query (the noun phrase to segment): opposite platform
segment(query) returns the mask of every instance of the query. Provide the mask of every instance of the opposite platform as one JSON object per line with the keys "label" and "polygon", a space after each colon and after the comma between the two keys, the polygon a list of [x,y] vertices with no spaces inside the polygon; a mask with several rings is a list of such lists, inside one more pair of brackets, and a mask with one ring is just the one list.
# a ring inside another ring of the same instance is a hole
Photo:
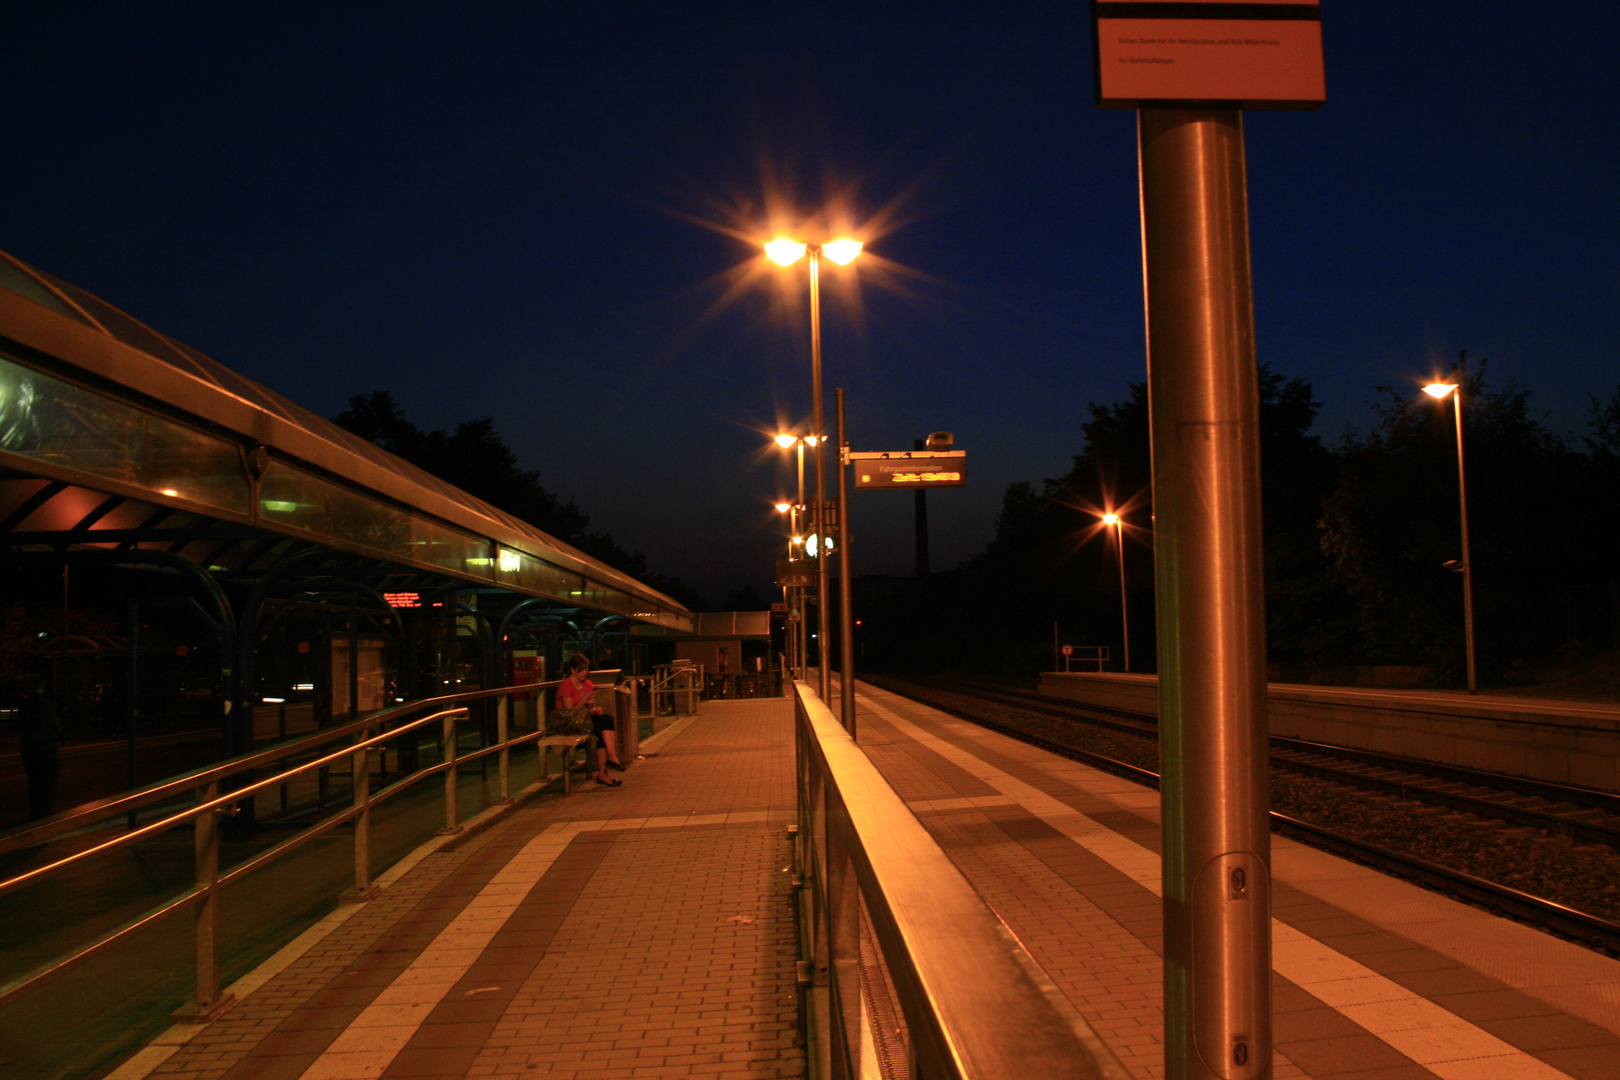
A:
{"label": "opposite platform", "polygon": [[[1607,1080],[1620,1076],[1620,962],[1307,847],[1273,836],[1274,1076],[1335,1080]],[[863,684],[857,697],[859,743],[968,878],[1134,1076],[1163,1077],[1159,793]]]}
{"label": "opposite platform", "polygon": [[795,822],[792,705],[785,699],[704,702],[701,714],[654,736],[617,788],[581,782],[570,797],[536,800],[456,845],[427,854],[367,903],[351,905],[232,989],[242,1000],[227,1015],[202,1027],[173,1029],[112,1076],[180,1080],[386,1080],[409,1077],[533,1076],[592,1077],[686,1076],[773,1077],[803,1075],[795,983],[797,952],[787,827]]}

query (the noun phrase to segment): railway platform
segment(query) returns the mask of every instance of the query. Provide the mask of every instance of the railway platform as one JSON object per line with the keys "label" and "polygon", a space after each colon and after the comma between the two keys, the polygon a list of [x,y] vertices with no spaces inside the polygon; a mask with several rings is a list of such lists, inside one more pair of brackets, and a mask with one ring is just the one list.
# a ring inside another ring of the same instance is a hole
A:
{"label": "railway platform", "polygon": [[[807,1069],[798,1016],[790,825],[794,824],[793,705],[787,698],[714,702],[655,736],[616,789],[585,783],[569,798],[527,804],[474,835],[421,856],[391,874],[377,898],[343,908],[232,989],[240,1003],[208,1025],[176,1027],[114,1073],[112,1080],[389,1080],[408,1077],[801,1076]],[[1615,1076],[1620,1054],[1620,962],[1274,836],[1275,1077],[1323,1080],[1601,1080]],[[1157,793],[861,683],[857,697],[859,746],[1109,1050],[1135,1078],[1163,1077]]]}
{"label": "railway platform", "polygon": [[[1274,1076],[1330,1080],[1600,1080],[1620,1073],[1620,962],[1280,837],[1273,836]],[[863,683],[857,696],[859,743],[966,876],[1135,1077],[1163,1077],[1158,793],[965,722]]]}
{"label": "railway platform", "polygon": [[228,991],[240,1000],[223,1017],[203,1025],[177,1025],[110,1075],[117,1080],[371,1080],[413,1077],[799,1076],[805,1072],[796,1005],[797,941],[791,891],[789,827],[794,821],[792,704],[779,698],[711,702],[642,743],[642,754],[615,788],[580,782],[570,797],[532,802],[456,843],[418,854],[384,880],[376,898],[343,907]]}

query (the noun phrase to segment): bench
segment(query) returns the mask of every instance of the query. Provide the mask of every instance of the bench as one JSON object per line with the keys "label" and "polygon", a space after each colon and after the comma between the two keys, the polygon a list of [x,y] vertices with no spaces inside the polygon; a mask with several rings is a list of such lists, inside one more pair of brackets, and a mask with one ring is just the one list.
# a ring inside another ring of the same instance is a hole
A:
{"label": "bench", "polygon": [[[536,742],[540,749],[540,777],[542,781],[549,775],[549,763],[553,752],[560,758],[564,796],[570,793],[570,776],[572,755],[577,751],[583,751],[585,765],[588,772],[594,772],[595,762],[593,751],[595,747],[596,735],[588,734],[556,734],[544,736]],[[608,711],[615,709],[614,686],[597,687],[595,703]],[[549,701],[554,694],[547,697]]]}
{"label": "bench", "polygon": [[584,763],[588,770],[592,765],[591,751],[595,747],[585,745],[594,742],[595,736],[591,734],[544,735],[537,743],[540,748],[540,777],[543,782],[549,774],[549,763],[553,752],[560,758],[564,795],[570,794],[571,758],[575,751],[583,749],[585,754]]}

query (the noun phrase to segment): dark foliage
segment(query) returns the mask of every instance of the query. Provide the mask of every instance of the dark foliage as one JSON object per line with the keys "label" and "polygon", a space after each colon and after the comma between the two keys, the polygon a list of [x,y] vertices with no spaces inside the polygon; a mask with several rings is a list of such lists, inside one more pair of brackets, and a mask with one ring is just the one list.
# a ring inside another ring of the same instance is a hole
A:
{"label": "dark foliage", "polygon": [[[1441,564],[1460,557],[1456,441],[1450,405],[1387,387],[1373,428],[1330,449],[1309,432],[1319,407],[1309,383],[1261,368],[1259,377],[1264,551],[1269,654],[1277,679],[1344,680],[1350,665],[1415,665],[1439,686],[1461,680],[1463,629],[1460,578]],[[967,670],[1022,680],[1055,663],[1053,626],[1065,644],[1109,646],[1115,671],[1121,663],[1120,570],[1113,532],[1099,521],[1106,510],[1125,519],[1124,569],[1134,671],[1154,670],[1154,574],[1151,543],[1151,454],[1145,386],[1134,384],[1125,402],[1090,406],[1082,451],[1060,478],[1008,486],[991,543],[956,570],[923,579],[870,579],[860,583],[869,668]],[[1620,390],[1607,402],[1592,399],[1588,432],[1578,440],[1561,440],[1534,418],[1522,387],[1487,388],[1482,363],[1475,372],[1460,369],[1479,665],[1483,679],[1511,683],[1519,672],[1620,643],[1620,567],[1612,557],[1620,522]]]}
{"label": "dark foliage", "polygon": [[[1595,642],[1602,635],[1597,601],[1612,588],[1613,510],[1619,492],[1612,460],[1606,467],[1602,450],[1613,436],[1595,402],[1593,430],[1584,456],[1532,417],[1528,390],[1514,385],[1491,389],[1483,361],[1474,372],[1463,365],[1453,374],[1462,395],[1463,434],[1478,662],[1482,674],[1499,680],[1583,638]],[[1352,596],[1355,624],[1347,650],[1356,663],[1427,665],[1453,684],[1464,666],[1461,578],[1442,564],[1461,557],[1455,405],[1384,388],[1377,426],[1366,434],[1347,438],[1341,449],[1338,485],[1324,507],[1322,542],[1334,575]]]}
{"label": "dark foliage", "polygon": [[[1020,678],[1053,662],[1053,623],[1065,644],[1108,647],[1111,669],[1122,668],[1121,565],[1114,532],[1100,520],[1106,511],[1121,514],[1124,524],[1123,578],[1129,617],[1132,670],[1154,671],[1155,618],[1151,523],[1151,445],[1146,386],[1134,383],[1127,401],[1089,407],[1090,419],[1080,427],[1085,446],[1066,473],[1036,486],[1023,482],[1008,487],[991,544],[957,571],[931,582],[927,591],[942,598],[936,624],[951,628],[918,659]],[[1271,631],[1275,658],[1298,662],[1329,646],[1320,639],[1344,593],[1329,582],[1315,532],[1322,499],[1332,489],[1334,457],[1309,430],[1320,407],[1306,381],[1287,379],[1262,367],[1259,376],[1266,555]]]}
{"label": "dark foliage", "polygon": [[523,469],[488,417],[460,422],[453,432],[443,429],[423,430],[408,420],[403,409],[386,390],[350,397],[350,408],[335,418],[337,424],[429,473],[514,516],[697,611],[709,610],[701,595],[678,579],[652,572],[644,555],[623,550],[608,533],[590,530],[590,517],[571,499],[566,502],[542,485],[536,470]]}

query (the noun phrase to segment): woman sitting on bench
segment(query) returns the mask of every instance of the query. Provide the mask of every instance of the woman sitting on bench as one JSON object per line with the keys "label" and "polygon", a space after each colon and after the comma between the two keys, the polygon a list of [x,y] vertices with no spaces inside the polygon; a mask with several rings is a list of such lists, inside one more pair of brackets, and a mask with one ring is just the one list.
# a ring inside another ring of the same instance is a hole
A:
{"label": "woman sitting on bench", "polygon": [[595,779],[597,783],[606,786],[619,786],[622,781],[610,777],[607,770],[625,771],[625,767],[619,760],[617,749],[617,735],[614,717],[605,713],[595,702],[596,688],[588,677],[591,662],[583,654],[575,653],[566,661],[567,676],[556,689],[557,707],[566,709],[583,708],[588,710],[597,740],[596,754],[598,767]]}

